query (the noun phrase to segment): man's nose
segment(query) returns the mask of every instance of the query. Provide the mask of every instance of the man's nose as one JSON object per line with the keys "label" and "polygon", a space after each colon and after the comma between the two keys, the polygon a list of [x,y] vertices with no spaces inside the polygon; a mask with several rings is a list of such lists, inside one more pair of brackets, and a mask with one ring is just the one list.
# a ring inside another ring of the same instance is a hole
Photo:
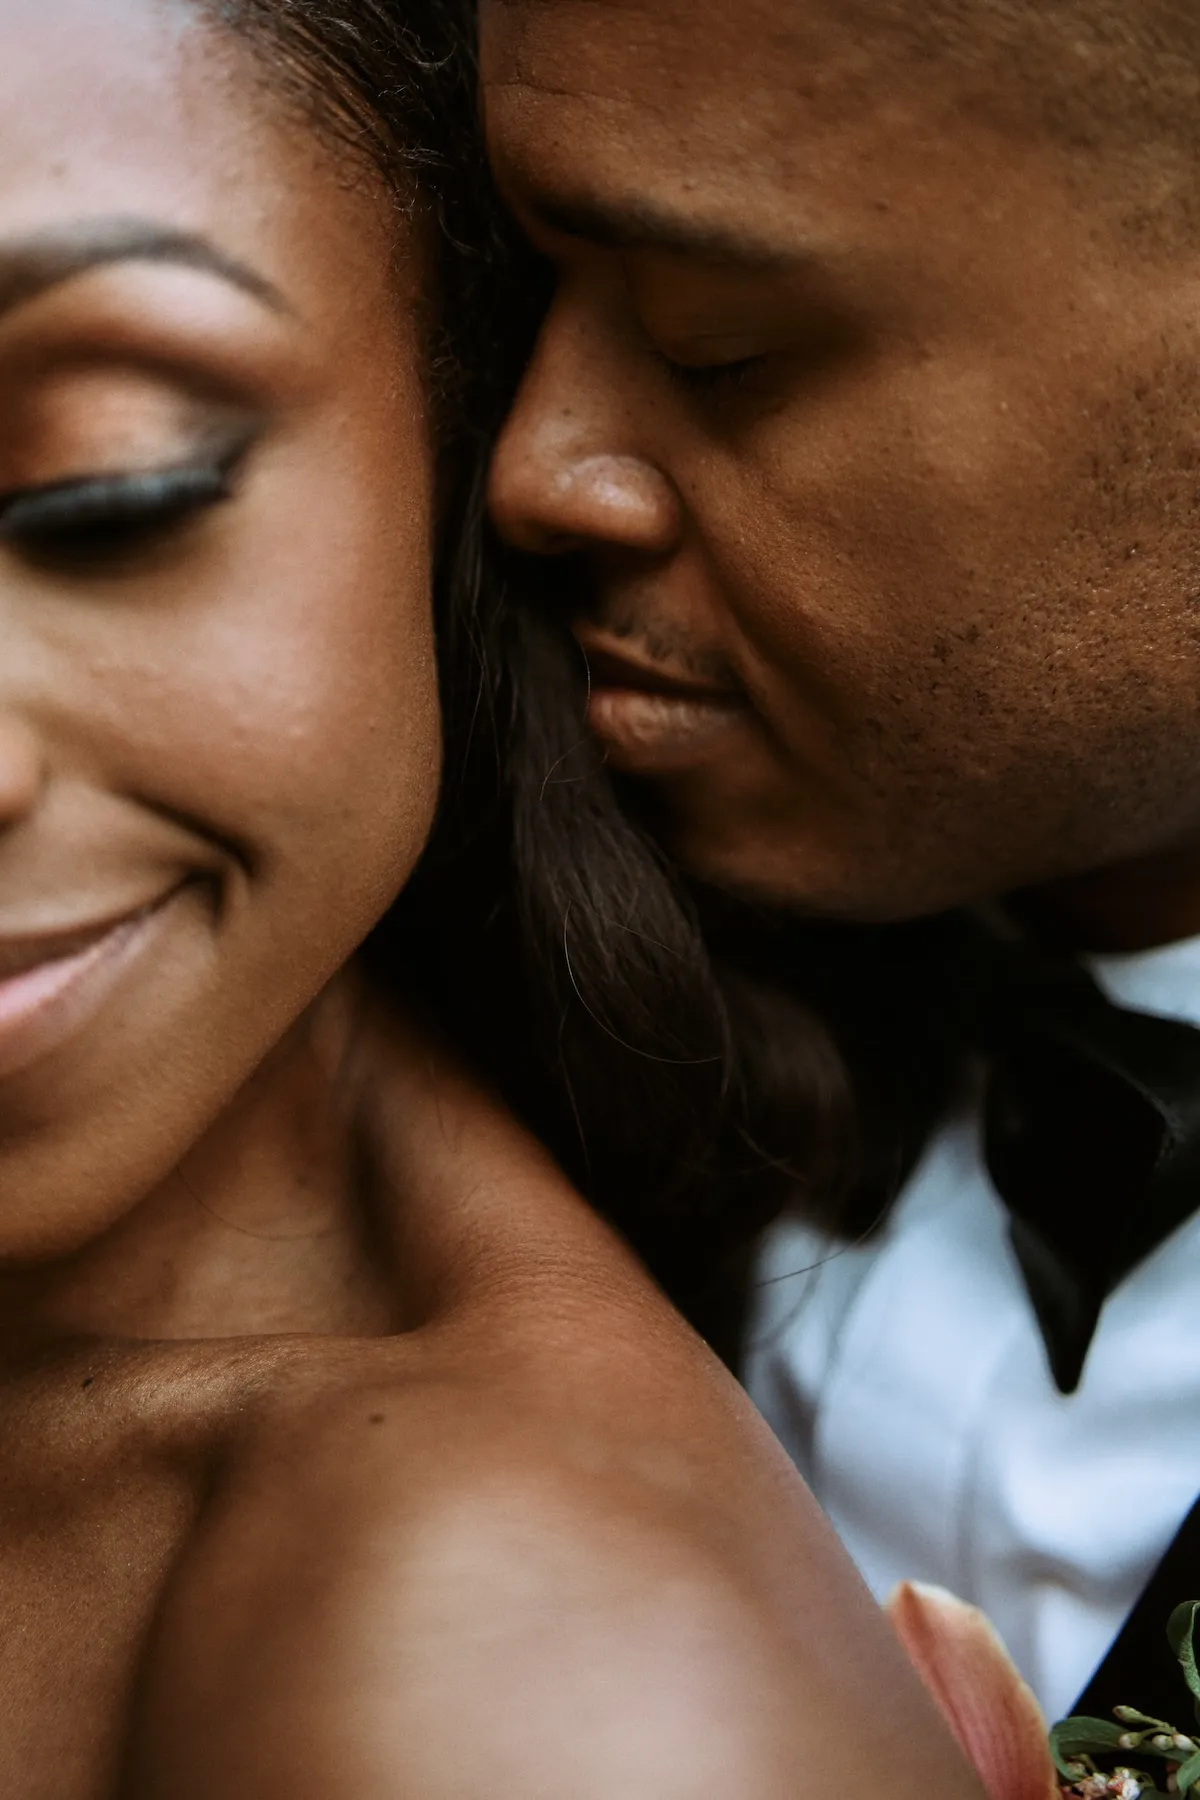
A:
{"label": "man's nose", "polygon": [[16,715],[6,713],[0,703],[0,831],[19,824],[33,812],[40,797],[45,777],[45,761],[40,743],[34,731]]}
{"label": "man's nose", "polygon": [[578,366],[579,360],[557,355],[544,335],[495,448],[489,482],[489,502],[496,529],[515,548],[542,555],[592,549],[614,549],[661,557],[675,548],[681,529],[681,506],[675,488],[650,457],[633,445],[634,423],[602,390],[598,373]]}

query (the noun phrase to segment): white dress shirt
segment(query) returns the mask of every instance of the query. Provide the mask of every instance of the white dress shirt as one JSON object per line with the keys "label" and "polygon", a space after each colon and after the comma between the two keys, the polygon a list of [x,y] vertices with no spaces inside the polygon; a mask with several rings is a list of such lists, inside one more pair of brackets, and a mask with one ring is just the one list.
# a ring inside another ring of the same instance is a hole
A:
{"label": "white dress shirt", "polygon": [[[1071,1708],[1200,1491],[1200,1213],[1189,1219],[1121,1284],[1106,1303],[1077,1393],[1058,1393],[1007,1233],[1007,1217],[983,1165],[975,1110],[948,1122],[933,1139],[885,1227],[866,1243],[849,1248],[791,1219],[772,1227],[761,1255],[746,1374],[749,1390],[812,1487],[872,1589],[882,1599],[901,1578],[937,1582],[984,1608],[1052,1720]],[[1112,999],[1137,1009],[1200,1024],[1199,938],[1139,955],[1092,959],[1093,973]]]}

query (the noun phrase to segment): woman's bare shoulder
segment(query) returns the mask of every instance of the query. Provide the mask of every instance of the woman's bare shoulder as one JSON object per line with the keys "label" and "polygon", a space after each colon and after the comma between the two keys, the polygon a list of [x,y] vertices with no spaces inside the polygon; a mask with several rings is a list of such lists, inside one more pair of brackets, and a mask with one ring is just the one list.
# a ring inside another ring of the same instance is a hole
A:
{"label": "woman's bare shoulder", "polygon": [[797,1800],[798,1771],[817,1793],[839,1783],[857,1716],[870,1707],[878,1735],[903,1747],[906,1769],[890,1782],[900,1800],[971,1795],[974,1790],[807,1494],[733,1382],[515,1124],[454,1072],[422,1057],[390,1085],[380,1141],[399,1195],[395,1246],[417,1324],[397,1340],[299,1344],[280,1358],[229,1454],[164,1596],[134,1719],[127,1800],[656,1800]]}
{"label": "woman's bare shoulder", "polygon": [[451,1378],[366,1379],[364,1374],[268,1421],[234,1462],[182,1556],[162,1605],[135,1721],[129,1800],[387,1800],[531,1799],[540,1794],[602,1800],[786,1793],[781,1781],[757,1782],[750,1761],[784,1769],[788,1721],[772,1689],[773,1645],[752,1596],[654,1485],[641,1482],[597,1443],[593,1465],[516,1395],[470,1393]]}
{"label": "woman's bare shoulder", "polygon": [[[976,1793],[848,1573],[817,1531],[808,1548],[807,1621],[793,1621],[768,1597],[761,1565],[727,1508],[703,1501],[705,1453],[665,1411],[654,1436],[643,1421],[618,1429],[616,1404],[580,1421],[545,1400],[550,1378],[523,1384],[508,1363],[493,1382],[472,1356],[346,1347],[289,1375],[234,1454],[180,1559],[161,1606],[133,1724],[128,1800],[563,1800],[792,1800],[839,1785],[858,1717],[871,1710],[875,1750],[890,1737],[904,1765],[888,1783],[902,1800]],[[746,1531],[768,1525],[748,1466]],[[629,1385],[630,1413],[647,1404]]]}

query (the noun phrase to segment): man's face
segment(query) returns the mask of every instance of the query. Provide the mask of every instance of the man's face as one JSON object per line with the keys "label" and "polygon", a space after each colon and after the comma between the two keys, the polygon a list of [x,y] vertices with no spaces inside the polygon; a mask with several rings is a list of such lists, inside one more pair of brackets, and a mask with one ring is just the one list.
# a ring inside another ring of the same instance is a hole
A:
{"label": "man's face", "polygon": [[1200,587],[1195,574],[1200,474],[1200,262],[1143,251],[1105,196],[1103,164],[973,104],[962,77],[910,56],[860,9],[792,0],[483,0],[482,42],[485,118],[500,183],[531,237],[557,267],[557,291],[495,461],[491,500],[501,530],[526,550],[582,553],[590,576],[575,625],[592,667],[591,719],[615,766],[647,783],[671,850],[700,876],[833,916],[904,917],[1189,842],[1200,832]]}

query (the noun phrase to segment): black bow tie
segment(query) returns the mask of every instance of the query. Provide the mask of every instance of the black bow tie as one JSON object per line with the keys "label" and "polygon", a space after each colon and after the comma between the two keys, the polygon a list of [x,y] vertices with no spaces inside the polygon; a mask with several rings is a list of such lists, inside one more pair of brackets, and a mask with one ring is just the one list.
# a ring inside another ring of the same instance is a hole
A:
{"label": "black bow tie", "polygon": [[1104,1301],[1120,1281],[1200,1205],[1200,1029],[1114,1006],[1084,972],[1072,965],[1041,961],[1023,946],[994,946],[967,997],[976,1039],[988,1062],[984,1141],[988,1170],[1011,1215],[1011,1235],[1059,1390],[1070,1394],[1077,1386]]}

